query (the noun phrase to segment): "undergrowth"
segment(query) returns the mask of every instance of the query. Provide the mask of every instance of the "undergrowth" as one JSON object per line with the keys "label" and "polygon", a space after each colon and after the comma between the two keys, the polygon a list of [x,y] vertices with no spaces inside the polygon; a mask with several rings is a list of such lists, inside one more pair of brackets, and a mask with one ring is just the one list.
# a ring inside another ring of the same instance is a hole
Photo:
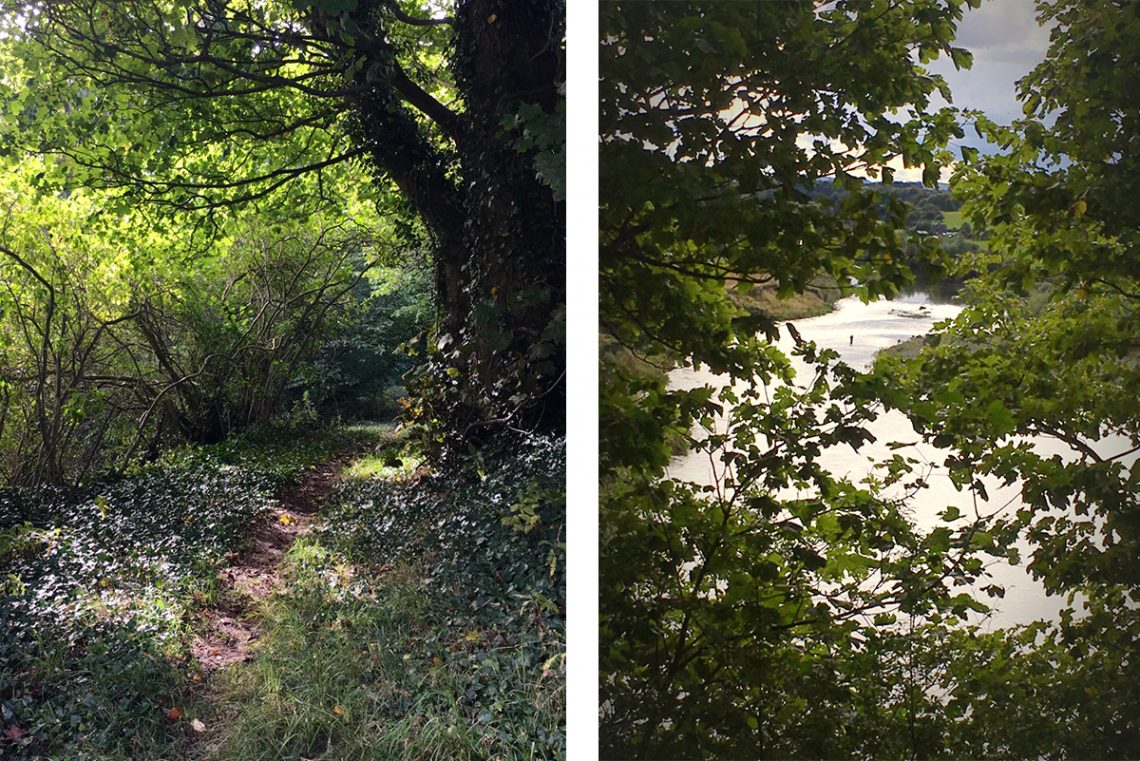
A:
{"label": "undergrowth", "polygon": [[[299,436],[264,430],[211,448],[180,450],[137,472],[70,489],[0,491],[0,621],[7,635],[0,644],[0,757],[18,759],[144,759],[187,758],[278,759],[559,759],[565,756],[564,440],[527,437],[503,442],[452,466],[428,473],[413,454],[382,446],[359,459],[330,498],[316,532],[298,539],[285,558],[282,588],[261,603],[262,634],[254,660],[217,673],[204,692],[188,649],[193,612],[215,601],[217,569],[248,540],[251,525],[268,516],[280,491],[336,452],[391,438],[365,427]],[[207,720],[191,732],[188,718]]]}
{"label": "undergrowth", "polygon": [[231,759],[557,759],[565,757],[564,440],[529,437],[486,448],[481,456],[420,477],[348,477],[326,503],[318,530],[295,543],[288,557],[283,593],[268,599],[262,614],[267,625],[256,659],[224,675],[211,724],[225,728],[203,755]]}
{"label": "undergrowth", "polygon": [[184,726],[168,717],[168,710],[189,700],[194,663],[189,662],[187,612],[213,599],[217,567],[247,542],[250,526],[268,515],[279,492],[319,461],[376,437],[369,431],[316,431],[303,436],[266,429],[213,447],[182,449],[137,471],[72,488],[0,489],[0,627],[5,633],[0,643],[0,758],[106,759],[167,757],[183,738]]}

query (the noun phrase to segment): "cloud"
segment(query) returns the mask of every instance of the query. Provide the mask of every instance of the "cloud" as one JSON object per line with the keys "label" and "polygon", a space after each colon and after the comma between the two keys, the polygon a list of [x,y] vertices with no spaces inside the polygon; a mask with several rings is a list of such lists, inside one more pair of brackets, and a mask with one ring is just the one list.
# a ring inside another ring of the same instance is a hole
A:
{"label": "cloud", "polygon": [[1042,53],[1048,44],[1049,32],[1037,24],[1034,0],[987,0],[978,9],[967,11],[959,28],[956,43],[976,52],[991,49]]}
{"label": "cloud", "polygon": [[977,9],[967,12],[960,23],[955,44],[973,53],[974,64],[971,70],[957,71],[949,60],[941,59],[930,64],[931,71],[943,75],[950,86],[956,106],[981,110],[998,121],[1007,122],[1022,115],[1021,106],[1016,97],[1015,83],[1043,59],[1049,43],[1049,30],[1037,25],[1035,4],[1030,0],[990,0]]}
{"label": "cloud", "polygon": [[[1027,74],[1043,59],[1049,44],[1049,29],[1037,25],[1035,4],[1032,0],[987,0],[980,8],[966,12],[959,26],[955,45],[969,50],[975,59],[971,70],[957,71],[949,60],[940,59],[930,64],[928,69],[945,77],[953,95],[953,106],[982,111],[993,120],[1005,124],[1023,117],[1022,105],[1016,98],[1016,82]],[[994,150],[968,128],[966,137],[954,144],[972,146],[988,153]],[[941,98],[935,98],[935,105],[945,105]]]}

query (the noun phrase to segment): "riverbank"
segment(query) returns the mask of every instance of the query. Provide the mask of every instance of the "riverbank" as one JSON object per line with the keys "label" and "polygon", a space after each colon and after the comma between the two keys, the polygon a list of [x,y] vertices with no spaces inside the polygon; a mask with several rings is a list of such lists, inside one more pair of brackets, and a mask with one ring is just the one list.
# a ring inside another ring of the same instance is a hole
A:
{"label": "riverbank", "polygon": [[[782,297],[775,286],[770,284],[756,285],[745,290],[730,288],[728,292],[729,301],[749,315],[764,315],[777,322],[803,319],[825,315],[833,311],[839,299],[838,289],[831,278],[820,278],[804,292]],[[606,368],[648,381],[666,382],[668,373],[677,367],[676,361],[662,353],[644,352],[624,346],[603,332],[599,336],[600,361],[604,372]]]}
{"label": "riverbank", "polygon": [[839,290],[833,279],[821,277],[803,292],[784,297],[780,296],[773,285],[759,285],[746,290],[729,290],[728,295],[733,304],[752,315],[765,315],[777,321],[797,320],[820,316],[831,312],[839,298]]}
{"label": "riverbank", "polygon": [[926,340],[926,336],[915,336],[910,338],[903,340],[893,346],[887,347],[879,351],[876,356],[895,356],[901,359],[906,360],[917,358],[921,352]]}

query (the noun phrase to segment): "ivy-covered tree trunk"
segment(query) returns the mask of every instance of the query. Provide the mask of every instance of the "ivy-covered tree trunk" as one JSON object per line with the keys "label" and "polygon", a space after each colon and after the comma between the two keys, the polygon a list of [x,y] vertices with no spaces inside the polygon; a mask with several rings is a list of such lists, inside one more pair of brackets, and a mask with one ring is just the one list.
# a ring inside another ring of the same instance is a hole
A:
{"label": "ivy-covered tree trunk", "polygon": [[[562,4],[545,0],[505,4],[497,0],[470,0],[459,7],[454,69],[466,102],[466,133],[458,143],[466,183],[464,241],[469,256],[460,271],[463,294],[456,306],[465,312],[461,322],[450,318],[448,325],[460,324],[469,353],[466,368],[493,414],[484,420],[519,427],[560,428],[564,422],[565,207],[522,150],[517,131],[507,126],[525,119],[528,108],[544,120],[526,125],[527,131],[562,131],[559,123],[548,118],[557,112],[564,79],[562,41],[554,31],[561,24]],[[561,143],[562,133],[549,137]]]}
{"label": "ivy-covered tree trunk", "polygon": [[[353,83],[368,89],[350,100],[360,119],[356,137],[368,150],[378,170],[396,183],[432,235],[439,323],[420,382],[434,416],[454,431],[477,439],[498,427],[555,430],[564,426],[565,207],[555,190],[561,180],[540,175],[533,159],[534,136],[560,144],[564,139],[557,117],[564,79],[561,4],[547,0],[506,4],[496,0],[460,2],[454,20],[452,72],[464,107],[460,113],[435,111],[433,121],[453,140],[457,167],[423,134],[420,126],[376,72],[385,68],[392,52],[382,45],[357,68]],[[374,22],[379,9],[357,8],[362,23]]]}

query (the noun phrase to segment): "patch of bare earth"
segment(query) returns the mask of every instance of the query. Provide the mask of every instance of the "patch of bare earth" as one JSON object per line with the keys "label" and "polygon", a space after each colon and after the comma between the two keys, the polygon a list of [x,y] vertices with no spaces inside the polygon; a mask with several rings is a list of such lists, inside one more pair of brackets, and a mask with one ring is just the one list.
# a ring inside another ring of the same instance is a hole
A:
{"label": "patch of bare earth", "polygon": [[199,611],[202,630],[191,644],[191,652],[201,669],[200,680],[227,666],[247,660],[251,657],[251,646],[259,635],[259,623],[255,615],[257,603],[272,594],[281,584],[280,565],[282,557],[298,536],[310,530],[314,514],[332,489],[349,457],[342,457],[319,466],[282,496],[271,520],[258,529],[245,551],[233,555],[228,566],[219,571],[217,603]]}

